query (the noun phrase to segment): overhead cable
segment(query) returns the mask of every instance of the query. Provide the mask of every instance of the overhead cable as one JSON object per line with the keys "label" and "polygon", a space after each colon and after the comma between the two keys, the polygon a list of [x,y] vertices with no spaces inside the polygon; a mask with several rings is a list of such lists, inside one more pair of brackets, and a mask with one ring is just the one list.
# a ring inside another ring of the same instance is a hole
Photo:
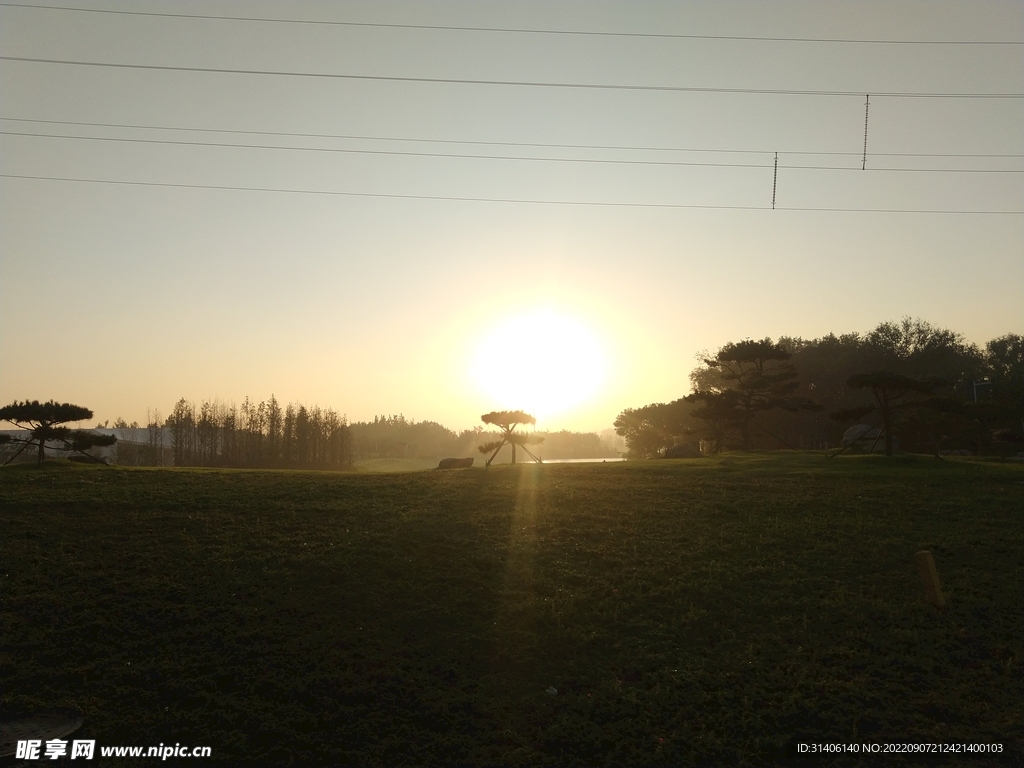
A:
{"label": "overhead cable", "polygon": [[989,40],[931,40],[755,36],[606,31],[592,30],[567,30],[534,28],[445,25],[299,19],[136,11],[18,3],[0,3],[0,7],[20,8],[129,16],[266,23],[271,24],[314,25],[349,27],[490,33],[502,33],[625,38],[642,38],[726,41],[900,45],[1005,46],[1024,45],[1023,41]]}
{"label": "overhead cable", "polygon": [[[771,168],[773,164],[648,160],[638,160],[607,158],[576,158],[498,155],[345,148],[313,147],[190,141],[117,137],[80,136],[8,131],[0,130],[0,135],[116,143],[251,149],[323,153],[463,159],[596,164],[695,167],[747,168]],[[916,173],[928,172],[943,173],[1024,173],[1024,169],[888,168],[874,168],[873,171]],[[842,171],[858,170],[854,167],[806,165],[779,165],[776,156],[774,169]]]}
{"label": "overhead cable", "polygon": [[[292,194],[394,199],[546,205],[643,208],[771,211],[769,206],[715,205],[600,201],[550,200],[518,198],[500,198],[380,193],[221,185],[213,185],[63,177],[0,173],[0,178],[151,187],[178,188]],[[1024,215],[1024,211],[960,210],[932,209],[907,209],[812,207],[785,207],[774,210],[797,212],[884,213],[897,214],[972,215]]]}
{"label": "overhead cable", "polygon": [[[864,91],[849,91],[810,89],[774,89],[622,84],[611,84],[531,81],[373,75],[275,70],[173,66],[169,65],[139,64],[12,56],[0,56],[0,61],[131,70],[222,74],[346,80],[355,81],[468,85],[568,89],[686,93],[703,93],[757,95],[827,96],[835,97],[860,96]],[[1023,99],[1024,93],[999,93],[879,92],[871,91],[878,97],[901,98],[994,99]]]}
{"label": "overhead cable", "polygon": [[[581,149],[629,151],[745,154],[773,155],[774,150],[674,147],[554,143],[467,140],[469,139],[438,139],[415,137],[360,135],[346,134],[310,133],[154,125],[131,123],[109,123],[8,117],[0,116],[0,120],[15,122],[142,130],[249,135],[301,138],[447,144],[544,148]],[[940,153],[874,152],[872,156],[939,158],[1024,158],[1024,153]],[[782,154],[795,155],[861,157],[861,152],[792,150],[784,150]]]}

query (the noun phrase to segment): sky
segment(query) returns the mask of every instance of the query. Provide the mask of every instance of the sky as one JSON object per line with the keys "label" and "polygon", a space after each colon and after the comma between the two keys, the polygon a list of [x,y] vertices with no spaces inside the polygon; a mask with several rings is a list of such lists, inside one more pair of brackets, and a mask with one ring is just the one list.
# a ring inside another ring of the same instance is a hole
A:
{"label": "sky", "polygon": [[333,407],[354,422],[389,413],[469,429],[489,410],[523,407],[538,416],[537,429],[603,430],[623,409],[683,397],[696,354],[739,339],[868,331],[882,321],[917,316],[978,343],[1024,329],[1024,9],[1020,2],[622,2],[99,2],[0,6],[0,401],[52,398],[91,407],[98,420],[144,420],[148,409],[167,414],[176,401],[268,399]]}

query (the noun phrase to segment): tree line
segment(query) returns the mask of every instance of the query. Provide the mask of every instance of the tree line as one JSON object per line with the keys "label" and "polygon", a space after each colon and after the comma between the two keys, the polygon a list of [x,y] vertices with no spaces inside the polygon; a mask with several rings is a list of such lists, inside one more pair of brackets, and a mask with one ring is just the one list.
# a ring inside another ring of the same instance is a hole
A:
{"label": "tree line", "polygon": [[352,423],[351,427],[354,454],[359,459],[398,458],[434,458],[472,455],[481,439],[482,429],[468,429],[456,432],[434,421],[416,421],[399,414],[374,416],[373,421]]}
{"label": "tree line", "polygon": [[989,341],[983,348],[966,341],[962,334],[906,317],[900,322],[883,322],[868,333],[830,334],[810,341],[797,337],[730,342],[714,353],[698,353],[698,365],[690,374],[690,392],[675,401],[622,410],[615,422],[616,432],[626,439],[630,457],[645,458],[666,455],[696,455],[698,443],[704,453],[733,449],[816,449],[840,447],[851,426],[858,421],[891,447],[897,437],[902,450],[937,453],[951,450],[1016,452],[1024,438],[1024,335],[1010,334]]}
{"label": "tree line", "polygon": [[349,468],[353,462],[351,433],[346,417],[331,409],[290,403],[283,407],[273,396],[268,400],[255,403],[247,397],[239,407],[205,399],[198,407],[183,398],[179,399],[164,423],[169,436],[174,465],[268,468],[339,469]]}
{"label": "tree line", "polygon": [[[400,414],[376,416],[372,422],[355,422],[350,424],[354,456],[358,459],[389,458],[430,458],[475,456],[483,443],[490,441],[498,435],[481,427],[456,431],[432,421],[413,421]],[[562,430],[557,432],[539,431],[534,433],[544,445],[542,456],[550,459],[592,458],[610,458],[619,456],[618,452],[597,434]]]}
{"label": "tree line", "polygon": [[[467,457],[476,455],[480,445],[494,436],[480,427],[455,431],[433,421],[416,421],[401,414],[375,416],[372,421],[351,422],[333,409],[291,404],[282,407],[274,396],[257,404],[248,398],[238,407],[215,400],[203,400],[198,406],[182,397],[163,421],[158,410],[148,412],[146,425],[120,419],[96,426],[114,430],[118,437],[117,458],[118,464],[270,468],[347,469],[357,460],[376,459]],[[596,434],[564,431],[538,432],[547,458],[608,458],[620,455]]]}

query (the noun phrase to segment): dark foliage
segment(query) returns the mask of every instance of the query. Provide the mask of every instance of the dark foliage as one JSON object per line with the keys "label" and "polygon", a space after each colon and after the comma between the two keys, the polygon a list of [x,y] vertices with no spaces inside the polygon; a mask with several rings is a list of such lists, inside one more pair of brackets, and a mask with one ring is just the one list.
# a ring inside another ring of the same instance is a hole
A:
{"label": "dark foliage", "polygon": [[[983,350],[957,333],[906,317],[900,321],[882,323],[869,333],[831,334],[811,340],[783,336],[773,345],[770,339],[726,344],[716,355],[698,354],[699,365],[690,376],[693,393],[682,401],[624,410],[614,424],[618,433],[626,438],[631,457],[648,458],[699,433],[706,453],[726,448],[827,448],[839,445],[846,427],[829,414],[863,406],[862,391],[846,386],[851,375],[882,370],[920,381],[947,381],[941,393],[945,406],[935,396],[920,398],[930,405],[909,410],[899,418],[900,445],[903,450],[938,452],[940,447],[975,452],[1010,451],[1024,433],[1024,335],[1009,334],[990,341]],[[867,409],[860,414],[872,427],[881,425],[880,414]],[[755,362],[736,358],[755,358],[760,352],[768,376],[759,376]]]}
{"label": "dark foliage", "polygon": [[447,456],[464,456],[472,452],[478,443],[481,429],[456,432],[434,421],[414,421],[400,414],[376,416],[372,422],[355,422],[349,425],[352,438],[352,448],[354,459],[408,458],[434,459]]}
{"label": "dark foliage", "polygon": [[[38,464],[43,464],[46,443],[58,443],[63,450],[76,452],[98,462],[103,461],[86,453],[90,448],[113,445],[116,441],[116,437],[97,434],[83,430],[74,430],[57,425],[93,418],[93,413],[90,409],[69,403],[61,403],[51,400],[41,404],[38,400],[26,401],[16,401],[0,409],[0,420],[4,420],[30,432],[30,439],[8,438],[5,443],[22,443],[22,449],[32,445],[37,447]],[[15,454],[9,461],[19,454]]]}
{"label": "dark foliage", "polygon": [[831,416],[839,421],[858,421],[871,414],[880,415],[884,435],[886,456],[892,456],[894,431],[899,417],[909,414],[935,400],[935,390],[947,383],[940,380],[921,380],[882,370],[869,373],[855,374],[849,378],[847,383],[850,388],[871,392],[873,402],[834,412]]}
{"label": "dark foliage", "polygon": [[699,428],[691,415],[695,407],[692,402],[682,399],[666,404],[653,404],[638,408],[628,408],[621,412],[614,423],[617,434],[626,439],[629,457],[643,459],[653,458],[662,455],[665,450],[678,443],[692,441]]}
{"label": "dark foliage", "polygon": [[520,410],[492,412],[482,415],[481,420],[486,424],[497,426],[501,431],[499,440],[491,441],[479,447],[482,454],[491,453],[485,464],[489,467],[500,450],[506,445],[511,445],[511,463],[516,464],[517,447],[522,449],[537,462],[541,461],[525,446],[543,442],[544,438],[539,436],[515,431],[517,427],[524,424],[536,424],[536,418]]}
{"label": "dark foliage", "polygon": [[330,408],[289,404],[283,409],[273,396],[269,400],[255,404],[247,398],[240,408],[226,406],[216,401],[203,401],[198,409],[184,398],[180,399],[166,420],[176,466],[207,466],[322,469],[346,469],[352,465],[351,436],[346,418]]}

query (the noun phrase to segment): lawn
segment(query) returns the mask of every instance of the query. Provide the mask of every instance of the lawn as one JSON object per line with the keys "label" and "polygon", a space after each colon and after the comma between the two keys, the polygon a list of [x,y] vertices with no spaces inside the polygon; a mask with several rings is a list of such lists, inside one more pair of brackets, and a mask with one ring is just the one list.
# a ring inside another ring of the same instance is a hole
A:
{"label": "lawn", "polygon": [[[796,743],[1001,743],[1001,763],[1024,757],[1024,465],[994,462],[775,453],[694,460],[481,468],[394,474],[126,469],[57,464],[0,469],[3,712],[9,714],[61,706],[79,709],[87,722],[75,736],[106,745],[211,745],[214,763],[237,765],[764,765],[795,755]],[[942,612],[927,604],[913,554],[924,547],[933,551],[950,605]],[[900,755],[814,759],[813,764],[903,764]],[[937,763],[991,765],[996,759],[964,755]]]}

